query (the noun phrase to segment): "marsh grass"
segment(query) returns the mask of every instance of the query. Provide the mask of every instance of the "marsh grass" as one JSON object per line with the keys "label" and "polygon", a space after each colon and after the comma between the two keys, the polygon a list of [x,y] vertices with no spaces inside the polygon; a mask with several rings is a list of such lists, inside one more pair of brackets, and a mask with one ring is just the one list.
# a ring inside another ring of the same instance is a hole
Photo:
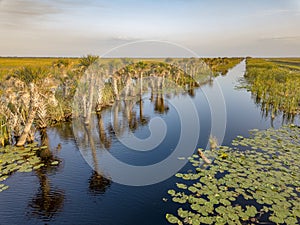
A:
{"label": "marsh grass", "polygon": [[291,70],[295,70],[300,71],[300,58],[274,58],[276,59],[272,58],[274,59],[266,59],[269,61],[273,62],[277,64],[281,67],[286,68]]}
{"label": "marsh grass", "polygon": [[289,68],[283,67],[276,63],[269,60],[261,59],[253,59],[251,58],[247,60],[247,70],[245,76],[245,78],[248,83],[248,88],[252,93],[256,103],[261,105],[262,111],[267,115],[272,115],[274,118],[280,110],[289,117],[292,118],[300,112],[300,70],[292,70]]}

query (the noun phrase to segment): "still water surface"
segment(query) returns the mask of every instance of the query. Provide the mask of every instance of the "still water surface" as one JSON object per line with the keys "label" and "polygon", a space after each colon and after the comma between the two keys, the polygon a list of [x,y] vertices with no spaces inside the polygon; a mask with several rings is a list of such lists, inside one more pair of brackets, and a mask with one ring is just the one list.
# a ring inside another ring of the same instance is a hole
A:
{"label": "still water surface", "polygon": [[[0,225],[37,224],[94,224],[113,225],[120,224],[124,225],[141,224],[168,224],[165,219],[165,213],[174,212],[179,206],[170,201],[164,202],[162,198],[168,198],[167,190],[173,187],[177,179],[172,177],[160,183],[148,186],[135,187],[118,184],[104,178],[98,177],[82,156],[74,138],[72,124],[63,124],[59,126],[48,129],[49,142],[54,154],[63,161],[60,166],[51,170],[28,173],[16,173],[5,182],[11,187],[0,194]],[[211,128],[211,112],[205,93],[216,93],[216,82],[218,82],[222,90],[225,100],[227,116],[226,130],[223,144],[228,145],[238,135],[248,136],[248,130],[256,128],[265,129],[272,126],[279,127],[282,123],[282,117],[278,116],[274,121],[263,115],[260,108],[251,97],[251,93],[243,89],[239,90],[235,88],[245,71],[245,61],[230,70],[226,76],[218,76],[213,83],[207,84],[195,90],[193,100],[196,106],[200,121],[200,133],[197,147],[206,148]],[[165,159],[172,151],[176,147],[180,133],[180,125],[176,111],[166,100],[164,108],[158,107],[148,98],[143,98],[143,114],[145,118],[161,117],[165,122],[168,129],[165,140],[158,146],[156,150],[145,153],[127,150],[113,135],[110,128],[105,119],[110,113],[110,109],[103,112],[105,137],[102,141],[102,145],[97,145],[97,151],[108,151],[120,160],[133,165],[149,165]],[[145,138],[150,134],[146,121],[141,121],[132,129],[135,135],[140,138]],[[182,95],[181,99],[184,105],[186,96]],[[189,164],[181,170],[185,171],[189,169]],[[91,155],[90,151],[82,154]],[[139,110],[138,104],[133,107]],[[56,148],[60,144],[62,148]],[[139,120],[138,115],[135,120]]]}

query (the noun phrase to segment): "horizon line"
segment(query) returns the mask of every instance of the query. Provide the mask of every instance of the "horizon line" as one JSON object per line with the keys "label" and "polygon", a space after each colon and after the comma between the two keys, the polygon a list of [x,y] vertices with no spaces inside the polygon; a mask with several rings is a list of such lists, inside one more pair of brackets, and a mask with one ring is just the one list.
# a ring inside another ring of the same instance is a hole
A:
{"label": "horizon line", "polygon": [[180,58],[249,58],[247,57],[254,58],[300,58],[300,54],[299,56],[294,56],[288,55],[290,56],[285,55],[277,56],[232,56],[224,56],[226,55],[218,56],[202,56],[198,57],[190,56],[192,57],[182,56],[169,56],[165,57],[157,56],[150,56],[152,57],[146,56],[138,56],[132,57],[128,56],[124,56],[104,57],[106,56],[101,57],[101,55],[93,54],[84,54],[86,55],[78,56],[0,56],[0,58],[47,58],[54,58],[52,59],[59,58],[68,58],[73,59],[71,58],[77,59],[82,58],[89,55],[98,56],[101,58],[106,59],[122,59],[126,58],[133,59],[158,59],[175,58],[173,59]]}

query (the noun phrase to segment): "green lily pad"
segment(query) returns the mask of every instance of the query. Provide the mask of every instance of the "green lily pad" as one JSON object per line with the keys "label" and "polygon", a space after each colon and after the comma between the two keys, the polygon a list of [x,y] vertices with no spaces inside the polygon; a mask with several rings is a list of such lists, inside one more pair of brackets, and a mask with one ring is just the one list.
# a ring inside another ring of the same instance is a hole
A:
{"label": "green lily pad", "polygon": [[177,217],[172,215],[173,214],[166,214],[166,218],[168,221],[169,222],[172,224],[179,224],[179,220],[180,221]]}
{"label": "green lily pad", "polygon": [[[182,183],[177,183],[177,188],[183,189],[184,193],[178,195],[175,190],[170,193],[176,197],[171,200],[183,204],[189,204],[189,209],[184,211],[184,216],[191,215],[184,220],[189,224],[207,223],[208,224],[212,221],[216,224],[241,224],[242,221],[259,221],[259,216],[265,214],[269,217],[269,221],[279,224],[295,224],[300,221],[300,203],[299,190],[300,182],[298,178],[300,171],[299,161],[300,161],[300,127],[285,126],[277,130],[271,129],[264,131],[252,131],[250,138],[241,137],[232,142],[238,146],[248,147],[244,149],[225,147],[221,146],[221,153],[217,150],[213,150],[218,156],[210,166],[205,168],[195,168],[195,173],[182,173],[175,175],[184,182]],[[194,157],[191,161],[194,166],[201,160]],[[256,203],[254,205],[244,205],[243,201]],[[226,157],[219,156],[226,153]],[[176,213],[182,214],[183,210]],[[242,202],[240,198],[244,199]]]}

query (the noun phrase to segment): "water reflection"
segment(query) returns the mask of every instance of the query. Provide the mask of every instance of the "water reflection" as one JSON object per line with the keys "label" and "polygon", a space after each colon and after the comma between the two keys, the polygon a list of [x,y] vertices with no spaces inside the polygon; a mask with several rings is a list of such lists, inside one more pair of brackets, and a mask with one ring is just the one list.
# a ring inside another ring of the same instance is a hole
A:
{"label": "water reflection", "polygon": [[[41,224],[48,223],[63,224],[66,220],[70,224],[145,224],[144,211],[148,211],[149,223],[154,224],[164,223],[165,213],[171,211],[161,199],[165,197],[167,184],[178,182],[175,178],[159,184],[143,188],[134,188],[116,184],[112,185],[110,180],[103,177],[99,169],[92,171],[83,161],[77,149],[73,144],[73,134],[72,127],[67,124],[61,124],[57,128],[49,129],[54,131],[50,137],[56,146],[60,141],[63,147],[61,155],[67,163],[63,169],[55,167],[46,171],[40,171],[40,175],[36,174],[39,187],[29,196],[30,200],[28,202],[28,189],[20,202],[15,201],[15,205],[6,206],[11,197],[1,199],[3,203],[0,224],[18,224],[18,221],[3,216],[7,207],[12,211],[11,215],[17,215],[22,220],[23,213],[22,202],[27,201],[28,205],[28,210],[30,217],[35,217],[27,224]],[[94,122],[86,131],[83,122],[75,126],[81,126],[81,140],[85,140],[86,148],[80,148],[90,155],[93,165],[99,165],[101,161],[97,161],[96,154],[100,157],[108,151],[126,162],[134,164],[135,162],[149,164],[165,157],[169,154],[169,146],[180,137],[172,134],[174,129],[169,131],[171,137],[168,141],[168,145],[162,145],[160,153],[151,152],[145,157],[139,156],[143,154],[133,154],[125,152],[127,148],[121,148],[118,142],[114,139],[117,135],[125,137],[130,130],[128,121],[132,120],[132,124],[138,123],[134,134],[141,134],[140,130],[147,131],[147,128],[142,129],[149,124],[150,119],[157,115],[170,121],[177,121],[177,117],[173,115],[172,105],[167,100],[179,97],[180,102],[190,93],[176,90],[170,93],[166,91],[162,94],[151,88],[141,97],[138,90],[134,99],[129,99],[127,103],[122,100],[115,102],[114,107],[101,110],[100,115],[94,114]],[[229,104],[230,109],[238,113],[232,113],[229,121],[228,128],[232,135],[227,136],[228,141],[240,134],[247,135],[249,129],[255,128],[264,129],[269,126],[269,120],[266,122],[261,120],[260,109],[254,106],[252,101],[249,97],[249,93],[244,95],[234,90],[234,86],[229,86],[233,82],[223,83],[235,74],[231,74],[227,77],[218,77],[223,79],[221,84],[225,87],[230,87],[231,92],[227,96],[228,89],[223,90],[227,100],[233,100]],[[196,102],[202,117],[201,130],[207,133],[201,133],[199,145],[206,147],[204,139],[208,139],[210,126],[205,124],[209,117],[208,105],[202,104],[205,100],[201,91],[195,87],[191,91],[195,93]],[[161,94],[165,106],[169,107],[168,111],[163,114],[155,111],[155,100]],[[93,138],[95,148],[91,149],[89,142],[89,137]],[[114,211],[119,211],[118,218],[113,215]],[[57,199],[52,202],[49,196]],[[234,72],[240,77],[242,73]],[[53,145],[51,153],[55,154]],[[94,201],[100,197],[102,201]],[[33,219],[39,218],[38,223]],[[236,105],[241,106],[238,111]],[[126,113],[125,103],[128,107]],[[49,154],[45,151],[44,156]],[[208,88],[209,84],[204,82]],[[16,180],[16,185],[20,181]]]}
{"label": "water reflection", "polygon": [[[261,117],[266,119],[270,118],[270,121],[271,127],[274,127],[275,120],[278,119],[281,121],[281,125],[292,123],[296,121],[297,121],[297,114],[293,114],[286,112],[283,111],[279,109],[275,106],[270,103],[267,103],[260,98],[256,93],[252,93],[251,91],[251,97],[255,104],[260,108],[261,112]],[[240,82],[244,82],[244,78],[243,80]]]}
{"label": "water reflection", "polygon": [[142,96],[140,96],[139,101],[139,120],[138,120],[140,125],[143,126],[147,125],[149,123],[150,119],[149,117],[144,115],[143,105],[143,101]]}
{"label": "water reflection", "polygon": [[75,140],[74,139],[74,135],[72,127],[68,122],[64,123],[59,123],[59,124],[55,126],[55,132],[60,138],[66,142],[71,141]]}
{"label": "water reflection", "polygon": [[[104,71],[103,67],[95,65],[94,69],[86,73],[81,85],[76,93],[73,110],[73,114],[76,118],[73,121],[73,126],[77,143],[82,150],[93,160],[94,168],[97,168],[94,155],[96,151],[110,150],[115,142],[114,140],[125,137],[130,133],[135,133],[138,129],[148,125],[151,118],[151,116],[144,112],[144,102],[150,100],[153,111],[147,108],[146,112],[150,112],[153,117],[156,113],[160,116],[168,114],[170,107],[167,100],[183,95],[196,96],[196,89],[202,86],[213,82],[214,77],[210,70],[202,60],[190,59],[184,60],[177,60],[171,65],[163,63],[153,62],[146,63],[142,62],[128,65],[118,70]],[[96,72],[98,77],[93,83],[89,73]],[[87,114],[91,108],[96,108],[96,116]],[[108,102],[108,98],[113,103],[112,107],[102,107]],[[88,90],[93,90],[93,94],[89,94]],[[102,86],[105,90],[99,91]],[[112,114],[109,119],[109,112]],[[98,174],[101,173],[95,169]],[[102,81],[99,77],[103,77]]]}
{"label": "water reflection", "polygon": [[93,171],[91,177],[89,179],[89,190],[92,195],[100,195],[104,193],[111,184],[111,181],[98,173],[99,172]]}
{"label": "water reflection", "polygon": [[[152,116],[156,114],[160,115],[169,113],[170,108],[167,101],[180,94],[178,93],[168,93],[164,94],[162,90],[158,92],[153,92],[132,98],[116,101],[112,108],[107,108],[98,112],[92,117],[94,122],[88,126],[84,124],[83,120],[78,119],[73,124],[77,133],[77,143],[86,151],[96,152],[100,149],[107,150],[111,149],[115,139],[128,135],[128,132],[133,132],[142,127],[148,126]],[[147,107],[149,106],[149,102],[152,107],[152,112],[147,108],[145,113],[144,106],[146,100],[148,102]],[[193,93],[194,97],[196,94],[195,87],[190,89],[186,94]],[[96,167],[97,162],[93,161]]]}
{"label": "water reflection", "polygon": [[57,215],[58,212],[62,210],[64,203],[65,197],[64,190],[52,186],[49,176],[51,174],[58,171],[60,168],[60,164],[56,165],[52,165],[53,162],[57,162],[58,158],[55,157],[50,149],[48,134],[47,135],[46,129],[42,129],[44,130],[40,130],[41,142],[42,146],[46,146],[48,148],[43,148],[38,154],[44,164],[44,166],[39,169],[35,170],[35,173],[39,181],[39,188],[36,194],[33,196],[28,205],[28,213],[29,217],[35,217],[43,221],[50,221],[53,217]]}
{"label": "water reflection", "polygon": [[51,186],[51,184],[50,180],[47,175],[47,169],[40,169],[36,171],[36,174],[39,180],[39,184],[40,186],[37,192],[33,198],[31,200],[28,205],[29,209],[29,213],[30,217],[36,217],[44,221],[50,221],[58,212],[62,210],[65,198],[65,196],[64,191],[58,188],[54,187]]}
{"label": "water reflection", "polygon": [[155,99],[154,110],[160,114],[163,114],[168,112],[169,108],[167,104],[165,104],[163,93],[157,93]]}
{"label": "water reflection", "polygon": [[[174,99],[182,95],[195,97],[197,88],[212,81],[214,77],[209,72],[207,68],[200,68],[204,65],[199,61],[197,65],[189,65],[187,60],[184,67],[180,67],[158,63],[138,64],[138,67],[134,64],[129,65],[117,71],[111,71],[112,75],[108,72],[103,72],[101,67],[96,73],[98,78],[93,81],[93,76],[90,75],[96,68],[85,74],[76,93],[73,110],[74,111],[73,130],[74,130],[77,144],[84,157],[94,170],[89,180],[90,192],[95,193],[105,191],[110,184],[109,177],[106,172],[99,169],[105,167],[101,160],[110,154],[116,157],[120,154],[124,154],[127,160],[139,164],[149,163],[149,161],[156,161],[157,153],[161,157],[165,157],[170,153],[166,151],[163,153],[155,152],[145,160],[137,160],[138,157],[142,158],[146,158],[145,154],[139,154],[135,155],[124,143],[133,135],[140,139],[147,139],[149,132],[148,125],[151,119],[157,116],[169,119],[169,113],[178,121],[177,117],[178,115],[176,110],[170,113],[172,105],[170,102]],[[166,148],[173,148],[173,143],[166,139],[163,139]],[[170,139],[177,136],[177,124],[173,122],[174,132],[173,136],[169,134]],[[96,114],[88,112],[92,109],[96,109]],[[122,147],[118,148],[123,142],[125,148]],[[109,101],[109,107],[106,105]],[[102,81],[99,77],[103,77]],[[93,90],[90,94],[89,90]],[[113,148],[114,151],[109,151]]]}
{"label": "water reflection", "polygon": [[[96,148],[92,135],[91,126],[89,125],[84,125],[85,129],[92,154],[94,171],[93,171],[91,176],[89,179],[89,189],[92,194],[103,194],[108,186],[110,186],[111,181],[102,175],[100,170],[99,169],[99,165],[97,157]],[[104,125],[103,120],[101,114],[97,114],[99,133],[99,138],[101,146],[105,148],[105,149],[109,149],[111,145],[111,139],[107,137],[106,130],[104,129]]]}
{"label": "water reflection", "polygon": [[103,118],[100,112],[97,112],[98,127],[99,131],[98,129],[100,143],[102,148],[109,149],[110,149],[111,145],[111,137],[109,133],[108,129],[105,128]]}

